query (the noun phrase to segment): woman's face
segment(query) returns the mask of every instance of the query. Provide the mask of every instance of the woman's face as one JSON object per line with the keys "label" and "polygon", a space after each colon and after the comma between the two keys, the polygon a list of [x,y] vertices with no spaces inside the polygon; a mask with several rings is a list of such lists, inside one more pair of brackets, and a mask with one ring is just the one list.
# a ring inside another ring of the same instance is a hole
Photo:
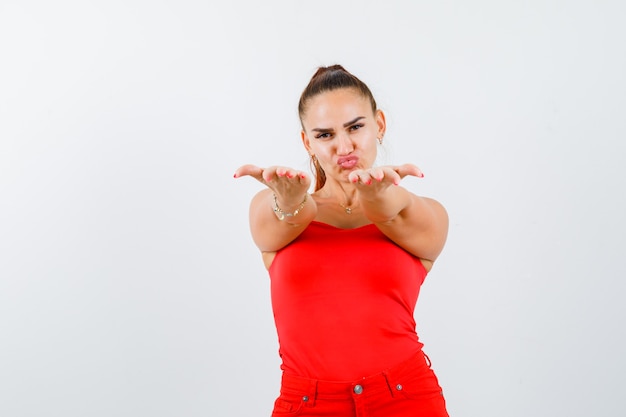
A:
{"label": "woman's face", "polygon": [[370,101],[356,90],[352,89],[339,89],[319,94],[309,100],[302,121],[304,129],[302,133],[302,140],[308,152],[316,157],[327,177],[345,181],[350,172],[357,169],[367,169],[373,166],[376,158],[378,138],[382,138],[385,131],[385,121],[384,114],[379,110],[373,114]]}

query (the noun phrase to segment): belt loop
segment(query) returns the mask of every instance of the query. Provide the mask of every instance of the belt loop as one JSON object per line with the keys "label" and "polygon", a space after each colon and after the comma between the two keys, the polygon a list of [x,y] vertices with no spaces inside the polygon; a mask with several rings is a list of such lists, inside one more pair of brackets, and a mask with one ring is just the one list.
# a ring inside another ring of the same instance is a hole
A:
{"label": "belt loop", "polygon": [[309,381],[307,391],[306,389],[307,395],[303,399],[305,408],[306,407],[314,407],[315,405],[317,394],[317,387],[318,381],[316,380],[310,379]]}

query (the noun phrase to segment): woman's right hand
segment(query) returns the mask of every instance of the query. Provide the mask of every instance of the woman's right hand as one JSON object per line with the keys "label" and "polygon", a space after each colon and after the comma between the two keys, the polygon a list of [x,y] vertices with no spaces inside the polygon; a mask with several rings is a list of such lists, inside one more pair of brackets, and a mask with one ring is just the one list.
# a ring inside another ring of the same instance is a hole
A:
{"label": "woman's right hand", "polygon": [[245,176],[250,176],[268,187],[275,194],[280,207],[287,212],[300,205],[311,184],[311,179],[306,173],[288,167],[278,166],[272,166],[263,168],[250,164],[242,166],[236,170],[234,177],[239,178]]}
{"label": "woman's right hand", "polygon": [[309,188],[311,184],[311,177],[304,172],[281,166],[274,166],[262,168],[249,164],[242,166],[236,170],[234,177],[239,178],[245,176],[249,176],[264,184],[267,188],[257,193],[252,200],[250,207],[250,224],[253,239],[260,250],[265,253],[276,251],[287,245],[301,233],[316,216],[317,212],[317,206],[313,198],[307,198]]}

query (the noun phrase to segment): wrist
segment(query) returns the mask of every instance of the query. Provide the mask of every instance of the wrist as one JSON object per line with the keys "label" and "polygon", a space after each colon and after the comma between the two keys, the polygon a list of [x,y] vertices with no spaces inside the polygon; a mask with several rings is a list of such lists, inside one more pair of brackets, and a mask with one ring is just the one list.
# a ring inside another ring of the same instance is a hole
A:
{"label": "wrist", "polygon": [[309,197],[308,193],[305,193],[304,197],[299,205],[292,211],[286,211],[279,205],[278,200],[276,194],[273,194],[273,209],[274,213],[278,219],[278,220],[283,221],[288,218],[292,218],[297,216],[305,206]]}

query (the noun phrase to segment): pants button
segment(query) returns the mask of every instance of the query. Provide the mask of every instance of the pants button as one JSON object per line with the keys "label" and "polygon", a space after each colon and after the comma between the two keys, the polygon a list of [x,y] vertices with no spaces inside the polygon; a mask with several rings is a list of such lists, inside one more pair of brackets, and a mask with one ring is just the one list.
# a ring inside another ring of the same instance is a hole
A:
{"label": "pants button", "polygon": [[353,390],[355,394],[361,394],[363,391],[363,387],[360,385],[356,385]]}

